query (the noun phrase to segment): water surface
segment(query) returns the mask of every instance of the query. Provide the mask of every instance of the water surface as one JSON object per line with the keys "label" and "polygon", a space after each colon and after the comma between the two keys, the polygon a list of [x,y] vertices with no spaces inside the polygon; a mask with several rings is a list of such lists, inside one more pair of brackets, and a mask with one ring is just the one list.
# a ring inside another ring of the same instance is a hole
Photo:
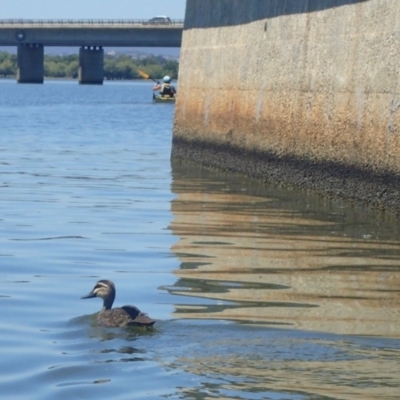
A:
{"label": "water surface", "polygon": [[[5,399],[163,399],[397,399],[400,387],[400,317],[399,221],[396,216],[242,179],[170,161],[174,105],[151,104],[151,83],[109,83],[102,86],[80,86],[75,82],[46,81],[45,85],[18,85],[9,79],[0,81],[0,255],[0,392]],[[117,287],[116,305],[134,304],[158,320],[155,331],[108,329],[96,326],[95,314],[101,306],[100,299],[80,300],[98,279],[112,279]]]}

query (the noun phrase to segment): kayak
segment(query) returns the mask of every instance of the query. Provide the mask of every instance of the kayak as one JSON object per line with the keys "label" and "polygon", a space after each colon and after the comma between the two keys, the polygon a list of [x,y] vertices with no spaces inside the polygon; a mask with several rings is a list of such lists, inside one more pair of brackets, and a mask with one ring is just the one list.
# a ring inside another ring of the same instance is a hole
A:
{"label": "kayak", "polygon": [[160,95],[153,95],[153,101],[159,103],[175,103],[175,97],[166,96]]}

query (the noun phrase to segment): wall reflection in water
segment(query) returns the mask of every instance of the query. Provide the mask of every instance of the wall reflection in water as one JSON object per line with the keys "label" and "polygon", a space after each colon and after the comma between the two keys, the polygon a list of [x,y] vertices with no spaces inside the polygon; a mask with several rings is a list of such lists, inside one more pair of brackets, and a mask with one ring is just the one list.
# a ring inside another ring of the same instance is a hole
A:
{"label": "wall reflection in water", "polygon": [[172,249],[181,262],[175,285],[166,289],[181,296],[181,303],[176,305],[174,316],[178,318],[221,319],[343,334],[374,335],[393,337],[400,337],[400,262],[399,219],[389,214],[276,187],[265,187],[261,184],[237,177],[222,176],[196,166],[185,165],[174,162],[172,191],[176,196],[171,205],[173,220],[169,229],[179,238]]}

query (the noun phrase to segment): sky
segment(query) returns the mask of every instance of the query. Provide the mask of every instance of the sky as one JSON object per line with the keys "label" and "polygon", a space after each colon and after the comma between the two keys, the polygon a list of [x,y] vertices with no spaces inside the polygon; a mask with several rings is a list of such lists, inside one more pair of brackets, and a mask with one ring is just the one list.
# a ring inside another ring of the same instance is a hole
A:
{"label": "sky", "polygon": [[168,16],[172,19],[184,19],[186,0],[64,0],[60,1],[54,0],[1,0],[0,19],[109,19],[146,19],[151,18],[157,15],[164,15]]}

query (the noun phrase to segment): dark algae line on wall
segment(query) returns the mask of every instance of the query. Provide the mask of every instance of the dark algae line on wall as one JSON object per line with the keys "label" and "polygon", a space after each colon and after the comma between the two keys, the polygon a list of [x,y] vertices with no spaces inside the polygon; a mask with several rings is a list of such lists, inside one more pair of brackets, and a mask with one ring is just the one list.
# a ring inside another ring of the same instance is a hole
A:
{"label": "dark algae line on wall", "polygon": [[347,166],[331,162],[314,161],[291,156],[280,157],[271,153],[253,152],[227,145],[195,141],[189,141],[179,138],[173,138],[172,158],[177,161],[182,160],[191,160],[206,166],[244,175],[266,182],[296,187],[306,187],[326,196],[360,202],[376,208],[386,208],[400,213],[400,177],[390,173],[375,174],[371,171],[351,166]]}

